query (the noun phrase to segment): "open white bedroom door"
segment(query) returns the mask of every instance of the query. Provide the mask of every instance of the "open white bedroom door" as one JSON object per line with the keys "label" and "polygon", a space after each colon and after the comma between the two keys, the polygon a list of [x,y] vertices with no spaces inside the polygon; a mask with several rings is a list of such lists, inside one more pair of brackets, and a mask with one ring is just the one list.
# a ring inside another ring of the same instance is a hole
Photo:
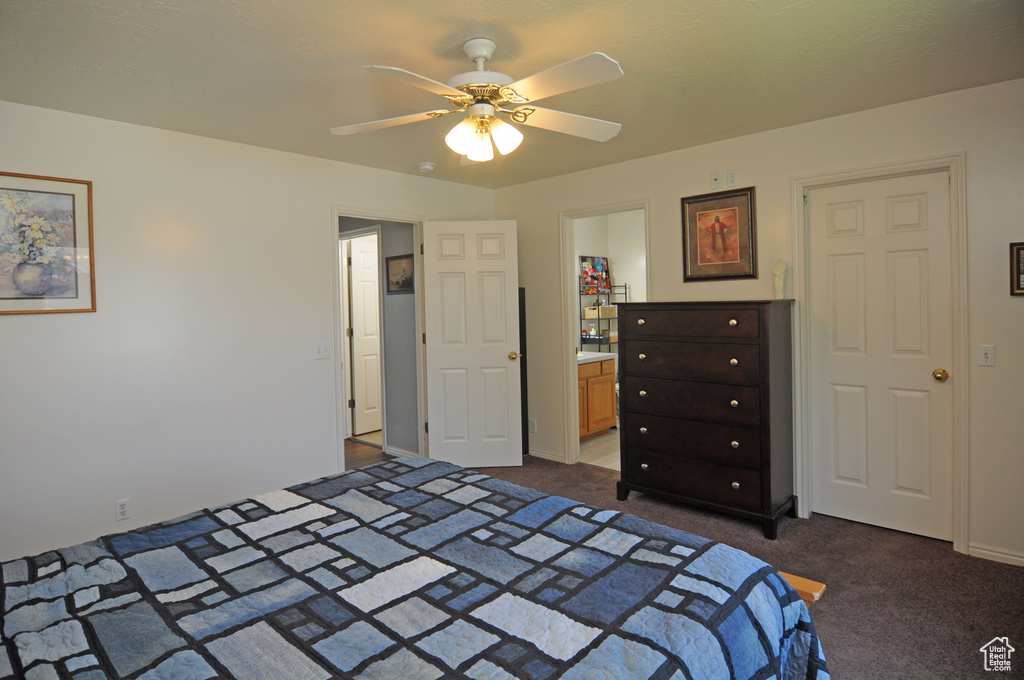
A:
{"label": "open white bedroom door", "polygon": [[424,222],[423,227],[424,250],[423,255],[426,350],[427,410],[429,457],[469,467],[522,466],[518,297],[517,226],[515,221],[483,221],[479,222]]}

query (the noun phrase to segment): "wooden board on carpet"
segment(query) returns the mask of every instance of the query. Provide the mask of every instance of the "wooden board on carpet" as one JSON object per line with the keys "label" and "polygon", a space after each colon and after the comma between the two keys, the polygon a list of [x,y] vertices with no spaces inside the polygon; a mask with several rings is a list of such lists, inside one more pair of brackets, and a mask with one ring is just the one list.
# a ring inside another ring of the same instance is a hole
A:
{"label": "wooden board on carpet", "polygon": [[824,592],[826,588],[825,584],[802,577],[779,571],[779,573],[784,577],[795,590],[808,607],[818,600]]}

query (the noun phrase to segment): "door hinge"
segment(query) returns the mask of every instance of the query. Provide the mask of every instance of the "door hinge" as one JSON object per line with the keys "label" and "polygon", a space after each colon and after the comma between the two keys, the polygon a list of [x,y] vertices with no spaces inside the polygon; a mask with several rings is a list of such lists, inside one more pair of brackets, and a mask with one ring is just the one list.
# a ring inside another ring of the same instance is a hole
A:
{"label": "door hinge", "polygon": [[346,336],[350,338],[354,336],[354,333],[353,328],[347,328],[346,331]]}
{"label": "door hinge", "polygon": [[425,331],[422,335],[422,344],[426,345],[426,336]]}
{"label": "door hinge", "polygon": [[425,420],[424,425],[424,429],[425,433],[429,433],[428,421],[427,423]]}
{"label": "door hinge", "polygon": [[424,246],[421,242],[420,247],[420,252],[422,256],[424,253]]}
{"label": "door hinge", "polygon": [[356,404],[354,399],[350,399],[348,402],[348,407],[351,408],[355,408]]}
{"label": "door hinge", "polygon": [[349,255],[349,257],[347,257],[347,262],[348,266],[351,266],[352,264],[352,259]]}
{"label": "door hinge", "polygon": [[806,192],[804,193],[803,194],[803,204],[806,205],[807,205],[807,199],[808,197]]}

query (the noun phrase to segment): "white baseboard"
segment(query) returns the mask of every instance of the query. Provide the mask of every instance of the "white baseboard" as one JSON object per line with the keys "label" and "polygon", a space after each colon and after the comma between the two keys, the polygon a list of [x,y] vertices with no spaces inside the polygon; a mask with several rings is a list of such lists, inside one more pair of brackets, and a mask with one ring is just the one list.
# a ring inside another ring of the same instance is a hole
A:
{"label": "white baseboard", "polygon": [[410,451],[394,447],[389,446],[383,449],[383,453],[392,456],[405,458],[406,457],[420,457],[420,454],[414,451]]}
{"label": "white baseboard", "polygon": [[537,449],[529,448],[529,455],[559,463],[564,463],[564,454],[560,452],[556,453],[547,452]]}
{"label": "white baseboard", "polygon": [[968,554],[972,556],[1017,566],[1024,566],[1024,554],[1020,553],[1012,552],[992,547],[975,544],[970,544],[968,550]]}

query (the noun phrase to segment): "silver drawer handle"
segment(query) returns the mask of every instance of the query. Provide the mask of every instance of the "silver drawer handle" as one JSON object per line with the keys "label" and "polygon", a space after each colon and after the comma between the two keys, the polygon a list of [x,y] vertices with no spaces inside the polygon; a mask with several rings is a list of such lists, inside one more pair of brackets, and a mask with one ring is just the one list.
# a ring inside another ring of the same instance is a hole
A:
{"label": "silver drawer handle", "polygon": [[738,449],[740,445],[740,443],[736,440],[735,440],[731,442],[731,447],[734,449]]}
{"label": "silver drawer handle", "polygon": [[640,317],[637,321],[637,324],[641,326],[645,324],[645,319],[641,318]]}
{"label": "silver drawer handle", "polygon": [[740,486],[739,482],[733,482],[731,485],[732,489],[737,490],[739,490]]}
{"label": "silver drawer handle", "polygon": [[739,406],[739,402],[737,400],[733,400],[730,402],[730,406],[734,408],[736,408]]}
{"label": "silver drawer handle", "polygon": [[739,360],[735,358],[734,358],[729,361],[731,366],[736,366],[739,364]]}
{"label": "silver drawer handle", "polygon": [[738,323],[736,319],[730,319],[728,323],[729,327],[734,327],[738,325]]}
{"label": "silver drawer handle", "polygon": [[638,355],[638,359],[641,361],[645,360],[647,358],[646,355],[647,354],[641,353]]}
{"label": "silver drawer handle", "polygon": [[639,392],[639,396],[643,398],[647,397],[647,391],[645,390],[640,390]]}
{"label": "silver drawer handle", "polygon": [[646,471],[650,468],[649,467],[647,463],[642,463],[640,467],[641,467],[641,470]]}
{"label": "silver drawer handle", "polygon": [[644,427],[641,427],[639,430],[642,435],[646,435],[648,432],[648,428]]}

